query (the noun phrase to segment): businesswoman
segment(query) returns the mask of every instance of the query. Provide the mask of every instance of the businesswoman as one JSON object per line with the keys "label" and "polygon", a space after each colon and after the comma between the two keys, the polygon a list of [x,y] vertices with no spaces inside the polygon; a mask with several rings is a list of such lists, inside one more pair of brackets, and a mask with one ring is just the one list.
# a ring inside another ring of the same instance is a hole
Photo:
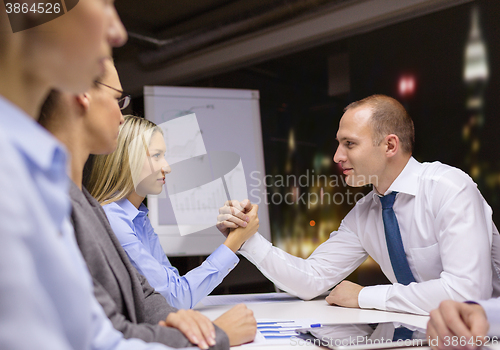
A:
{"label": "businesswoman", "polygon": [[119,127],[124,121],[120,109],[125,107],[130,97],[122,95],[120,80],[111,60],[106,60],[106,74],[86,93],[78,95],[63,94],[52,91],[42,108],[40,123],[64,143],[71,154],[71,178],[70,195],[72,207],[71,220],[78,245],[86,262],[94,283],[94,294],[115,328],[123,333],[126,338],[138,338],[148,342],[157,342],[176,348],[197,345],[202,349],[225,350],[231,345],[238,345],[252,339],[255,332],[255,320],[248,309],[242,305],[237,306],[227,312],[214,321],[215,327],[208,318],[193,310],[176,310],[168,304],[164,297],[156,293],[144,277],[133,267],[109,225],[102,207],[88,192],[82,184],[82,174],[84,165],[90,154],[104,154],[113,152],[117,146]]}
{"label": "businesswoman", "polygon": [[92,195],[102,204],[111,225],[122,246],[126,252],[133,266],[148,279],[149,283],[174,306],[180,308],[192,308],[215,288],[237,263],[238,259],[235,253],[244,242],[255,233],[258,227],[257,206],[248,214],[250,230],[235,232],[228,235],[226,241],[220,246],[198,267],[190,271],[185,276],[180,276],[176,268],[172,266],[165,254],[147,215],[148,209],[142,203],[146,195],[160,193],[170,171],[168,164],[164,157],[166,147],[161,129],[151,122],[143,118],[128,116],[121,128],[116,151],[111,154],[96,157],[87,187]]}

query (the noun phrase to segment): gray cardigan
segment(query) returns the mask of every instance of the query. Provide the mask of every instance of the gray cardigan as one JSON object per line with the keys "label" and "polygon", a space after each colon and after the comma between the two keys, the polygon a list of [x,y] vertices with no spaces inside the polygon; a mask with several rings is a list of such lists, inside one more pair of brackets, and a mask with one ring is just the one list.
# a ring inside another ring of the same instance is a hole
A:
{"label": "gray cardigan", "polygon": [[[125,252],[113,232],[103,210],[98,202],[83,187],[83,192],[71,181],[70,195],[73,208],[71,217],[79,247],[86,262],[93,279],[95,296],[115,328],[123,333],[126,338],[138,338],[148,342],[157,342],[176,348],[193,346],[181,332],[174,328],[159,326],[158,322],[165,319],[169,313],[177,311],[174,307],[170,306],[165,299],[150,286],[146,279],[131,265]],[[229,341],[227,335],[216,325],[216,345],[211,349],[218,350],[229,349]]]}

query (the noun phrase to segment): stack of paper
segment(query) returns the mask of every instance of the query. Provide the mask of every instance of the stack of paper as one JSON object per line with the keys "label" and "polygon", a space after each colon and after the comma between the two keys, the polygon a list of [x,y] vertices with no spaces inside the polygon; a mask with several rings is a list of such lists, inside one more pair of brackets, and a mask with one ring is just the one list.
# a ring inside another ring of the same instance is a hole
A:
{"label": "stack of paper", "polygon": [[257,334],[254,341],[246,346],[269,344],[290,344],[291,338],[297,336],[296,329],[310,327],[315,324],[314,320],[308,319],[287,320],[277,319],[257,319]]}

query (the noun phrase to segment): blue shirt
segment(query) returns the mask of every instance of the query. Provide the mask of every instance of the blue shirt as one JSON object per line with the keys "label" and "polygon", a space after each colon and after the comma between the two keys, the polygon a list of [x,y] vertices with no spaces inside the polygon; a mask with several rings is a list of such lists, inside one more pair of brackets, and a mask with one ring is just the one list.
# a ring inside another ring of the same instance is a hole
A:
{"label": "blue shirt", "polygon": [[0,267],[0,349],[45,349],[49,350],[70,349],[76,350],[97,349],[169,349],[159,344],[147,344],[137,340],[124,340],[122,334],[114,329],[94,296],[91,278],[76,243],[69,219],[70,201],[68,196],[69,180],[66,174],[67,153],[56,139],[21,110],[0,96]]}
{"label": "blue shirt", "polygon": [[236,255],[225,245],[220,246],[198,267],[190,271],[185,276],[180,276],[176,268],[172,266],[165,254],[156,234],[147,215],[148,210],[143,203],[138,210],[127,198],[103,206],[111,226],[122,246],[126,252],[132,264],[148,281],[158,292],[162,294],[171,305],[178,308],[192,308],[202,299],[210,293],[237,264],[239,260]]}

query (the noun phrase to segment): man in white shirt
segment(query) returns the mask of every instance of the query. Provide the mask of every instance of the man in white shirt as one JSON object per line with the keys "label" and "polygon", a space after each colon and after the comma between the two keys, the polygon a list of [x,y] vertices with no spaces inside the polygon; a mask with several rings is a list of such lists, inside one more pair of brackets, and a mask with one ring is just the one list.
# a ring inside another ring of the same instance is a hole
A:
{"label": "man in white shirt", "polygon": [[[329,303],[347,307],[355,307],[426,314],[447,299],[457,300],[486,299],[500,293],[499,278],[492,266],[492,245],[499,240],[498,232],[492,221],[492,212],[470,177],[460,170],[437,162],[420,164],[412,156],[414,137],[413,122],[402,105],[394,99],[383,95],[374,95],[349,105],[340,122],[337,138],[339,145],[333,160],[341,165],[348,185],[357,187],[372,184],[374,190],[359,201],[343,220],[339,228],[306,259],[295,257],[275,247],[258,233],[243,245],[241,252],[281,289],[305,299],[310,299],[337,285],[326,299]],[[376,261],[392,284],[365,287],[346,281],[338,284],[364,261],[369,255]],[[218,227],[223,233],[243,222],[244,214],[227,205],[219,210]],[[249,202],[235,202],[231,205],[244,211]]]}

